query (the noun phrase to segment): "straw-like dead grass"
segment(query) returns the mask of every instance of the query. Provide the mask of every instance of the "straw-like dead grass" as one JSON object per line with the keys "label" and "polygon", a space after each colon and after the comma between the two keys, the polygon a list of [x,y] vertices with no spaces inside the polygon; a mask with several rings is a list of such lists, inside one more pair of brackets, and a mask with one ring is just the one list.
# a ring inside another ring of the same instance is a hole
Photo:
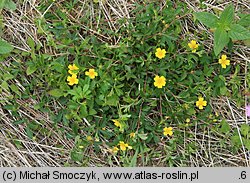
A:
{"label": "straw-like dead grass", "polygon": [[[66,164],[73,166],[81,166],[77,164],[70,162],[70,151],[74,145],[73,140],[66,139],[63,134],[54,131],[53,123],[50,119],[47,113],[37,111],[32,108],[38,101],[33,100],[17,100],[21,107],[16,111],[22,116],[38,123],[44,121],[43,126],[51,131],[51,135],[47,137],[38,136],[32,140],[28,138],[22,124],[18,125],[14,125],[15,118],[10,111],[4,109],[3,106],[11,101],[10,94],[4,90],[0,95],[0,126],[0,166],[63,166]],[[98,5],[89,0],[80,0],[78,7],[67,13],[68,18],[72,24],[81,24],[80,20],[83,16],[89,17],[88,25],[81,25],[82,29],[87,31],[88,34],[94,34],[99,40],[116,45],[119,41],[119,37],[107,35],[103,35],[100,30],[104,28],[116,31],[122,26],[126,26],[126,24],[120,25],[117,20],[121,18],[133,18],[132,10],[134,9],[136,1],[115,0],[105,1],[100,1]],[[56,8],[64,9],[64,0],[57,1],[51,4],[46,11],[41,13],[36,7],[42,3],[47,3],[43,0],[25,0],[21,1],[17,1],[17,8],[16,12],[2,11],[5,26],[3,34],[4,39],[8,40],[16,49],[27,52],[31,49],[27,43],[29,37],[36,43],[44,46],[44,52],[56,55],[57,53],[46,44],[46,39],[38,35],[37,31],[36,18],[44,16],[45,12]],[[190,155],[189,160],[182,162],[178,162],[180,166],[205,166],[209,167],[218,166],[249,166],[249,151],[248,153],[242,144],[242,152],[236,155],[234,155],[228,150],[219,146],[222,135],[211,133],[209,128],[204,131],[196,131],[196,127],[193,132],[195,134],[193,138],[186,139],[185,143],[189,143],[194,141],[199,144],[199,151]],[[224,118],[228,120],[231,126],[239,130],[239,125],[243,123],[250,124],[242,108],[238,108],[233,101],[228,98],[218,98],[213,100],[212,105],[214,112],[220,113]],[[104,145],[101,154],[96,155],[91,148],[85,153],[89,160],[88,166],[119,166],[119,163],[115,157],[112,157],[112,161],[107,162],[107,158],[111,156]],[[238,51],[234,51],[233,62],[241,65],[243,79],[249,71],[248,66],[250,53],[250,49],[242,45],[236,45]],[[190,36],[195,32],[208,30],[202,24],[194,25],[191,15],[183,21],[183,35]],[[149,154],[150,158],[147,165],[138,161],[138,166],[163,166],[166,156],[164,152],[161,156],[154,157],[154,154]],[[228,2],[223,0],[218,5],[217,1],[210,0],[204,3],[208,6],[207,11],[215,9],[223,9]],[[249,11],[249,5],[247,0],[243,1],[235,1],[234,2],[236,11]],[[197,1],[184,1],[189,7],[195,11],[200,11]],[[212,50],[212,34],[209,32],[209,39],[202,42],[208,50]],[[12,82],[22,91],[26,90],[19,81],[20,78],[16,78]],[[9,61],[18,59],[13,55],[1,63],[10,67],[12,66]],[[157,154],[163,152],[164,144],[159,144],[163,147],[152,147]],[[56,100],[50,106],[56,112],[60,105]],[[245,79],[241,81],[242,84],[241,93],[247,88]],[[178,148],[180,154],[185,153],[181,143]],[[101,23],[100,18],[105,18],[106,24]],[[21,148],[15,145],[19,143],[23,144]],[[160,4],[164,7],[164,1]],[[90,30],[85,28],[90,26]],[[36,94],[39,96],[39,90]],[[143,2],[146,4],[150,2]],[[245,100],[247,103],[247,96]],[[29,83],[28,79],[25,80]]]}

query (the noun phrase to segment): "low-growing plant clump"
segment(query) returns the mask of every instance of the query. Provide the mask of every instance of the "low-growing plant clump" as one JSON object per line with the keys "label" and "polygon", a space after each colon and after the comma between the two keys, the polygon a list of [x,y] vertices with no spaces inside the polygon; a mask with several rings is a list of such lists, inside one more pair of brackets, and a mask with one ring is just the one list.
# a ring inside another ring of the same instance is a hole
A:
{"label": "low-growing plant clump", "polygon": [[[71,9],[76,6],[78,1],[74,3],[65,5],[64,9],[59,9],[47,11],[49,4],[42,4],[37,8],[45,14],[36,20],[36,24],[39,36],[46,41],[42,44],[37,44],[29,37],[27,43],[32,50],[28,52],[12,48],[5,40],[0,40],[0,48],[1,60],[6,60],[14,53],[17,57],[11,61],[11,67],[4,66],[0,73],[1,82],[1,92],[9,91],[8,102],[1,100],[4,109],[14,115],[16,120],[12,125],[22,125],[28,137],[35,142],[54,134],[51,130],[47,129],[43,119],[31,120],[22,117],[18,111],[21,107],[17,100],[27,100],[31,99],[39,101],[33,106],[33,110],[47,113],[53,124],[53,131],[58,131],[64,138],[74,140],[74,145],[70,153],[70,160],[86,167],[91,160],[86,156],[86,152],[105,155],[107,164],[123,166],[152,165],[150,158],[163,160],[161,166],[188,166],[189,157],[199,152],[205,156],[207,152],[200,149],[200,143],[208,143],[201,139],[209,139],[209,135],[213,134],[220,139],[212,148],[216,151],[228,150],[233,154],[250,151],[249,124],[243,122],[234,128],[225,118],[223,112],[212,107],[213,99],[225,97],[235,101],[237,106],[241,107],[247,105],[243,94],[240,90],[245,82],[249,84],[249,72],[243,77],[242,72],[242,66],[232,57],[237,44],[245,44],[250,38],[249,26],[246,22],[249,18],[249,14],[241,14],[239,19],[235,17],[233,4],[228,4],[219,16],[206,12],[194,12],[188,8],[186,4],[180,1],[167,1],[162,7],[156,1],[148,4],[138,3],[131,13],[133,19],[122,18],[115,20],[119,27],[116,31],[109,30],[104,20],[99,20],[103,27],[98,33],[92,34],[88,27],[83,29],[84,19],[79,22],[73,22],[66,18]],[[213,49],[208,48],[204,43],[208,38],[208,32],[184,32],[185,20],[193,16],[194,24],[198,27],[199,21],[210,28],[214,34]],[[23,90],[10,82],[18,78]],[[23,144],[16,142],[17,146],[21,149]],[[246,109],[246,115],[249,116],[249,105]],[[58,103],[58,108],[53,108],[53,103]],[[97,1],[94,6],[104,2]],[[206,138],[201,134],[208,132]],[[112,35],[116,40],[108,39]],[[250,89],[245,88],[246,92]]]}

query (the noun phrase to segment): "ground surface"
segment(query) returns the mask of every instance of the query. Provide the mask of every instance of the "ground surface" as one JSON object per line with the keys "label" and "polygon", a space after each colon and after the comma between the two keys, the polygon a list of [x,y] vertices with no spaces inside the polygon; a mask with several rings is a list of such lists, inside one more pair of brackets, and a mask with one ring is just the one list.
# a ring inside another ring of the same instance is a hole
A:
{"label": "ground surface", "polygon": [[[113,0],[96,3],[89,0],[81,0],[74,4],[61,0],[57,1],[37,0],[21,0],[16,2],[16,11],[2,10],[3,26],[2,37],[13,45],[15,49],[12,54],[0,62],[0,76],[6,73],[18,73],[15,78],[8,79],[8,85],[13,87],[9,90],[1,88],[0,95],[0,166],[129,166],[125,163],[121,163],[120,157],[110,153],[104,139],[100,138],[102,143],[98,152],[90,145],[83,150],[84,157],[81,162],[73,161],[70,154],[75,147],[75,138],[67,138],[67,132],[71,130],[62,123],[55,124],[50,113],[58,113],[63,106],[56,98],[45,99],[47,89],[42,85],[48,81],[37,73],[26,75],[27,66],[24,59],[33,57],[24,55],[33,49],[32,44],[39,45],[44,48],[34,54],[46,54],[58,57],[64,54],[53,47],[53,44],[59,45],[57,41],[53,41],[54,36],[51,32],[44,30],[46,26],[50,27],[54,23],[60,23],[60,19],[67,19],[72,31],[76,31],[80,36],[85,34],[96,36],[100,42],[106,42],[115,48],[122,38],[114,34],[109,34],[108,30],[115,32],[121,29],[118,19],[133,19],[136,1]],[[238,151],[233,148],[228,134],[221,133],[214,131],[208,126],[201,128],[196,125],[184,132],[192,132],[191,136],[186,137],[183,144],[177,144],[178,151],[174,151],[170,154],[163,140],[159,141],[157,145],[149,145],[147,150],[137,156],[136,166],[206,166],[210,167],[217,166],[250,166],[249,153],[242,142]],[[237,104],[247,104],[247,76],[249,80],[249,64],[250,48],[240,43],[236,43],[231,59],[233,60],[232,65],[240,64],[240,70],[238,80],[240,84],[239,90],[241,101],[229,96],[223,96],[212,98],[210,103],[213,113],[219,113],[218,123],[224,118],[231,127],[229,134],[235,132],[241,137],[239,129],[242,124],[250,124],[245,114],[244,105]],[[208,38],[200,41],[208,51],[212,51],[213,36],[204,25],[198,23],[194,24],[191,14],[182,19],[182,34],[192,36],[204,31]],[[229,3],[225,1],[212,1],[204,1],[207,11],[221,10]],[[22,123],[23,119],[40,124],[45,131],[39,130],[30,135],[27,131],[26,124]],[[232,1],[235,7],[235,11],[249,13],[249,0]],[[183,1],[189,9],[195,12],[201,11],[198,1]],[[186,145],[193,143],[197,144],[193,152],[185,153]],[[37,109],[37,106],[42,100],[50,111]],[[26,92],[29,97],[18,97],[20,93],[25,93],[28,89],[31,92]],[[160,7],[164,7],[166,1],[157,1]],[[127,156],[133,157],[134,153],[132,150]],[[91,121],[85,121],[84,123],[87,127]],[[143,1],[139,4],[149,4],[150,2]],[[5,79],[0,77],[0,84]],[[57,130],[64,127],[64,131]],[[85,130],[80,132],[85,135]],[[56,12],[60,9],[61,13]]]}

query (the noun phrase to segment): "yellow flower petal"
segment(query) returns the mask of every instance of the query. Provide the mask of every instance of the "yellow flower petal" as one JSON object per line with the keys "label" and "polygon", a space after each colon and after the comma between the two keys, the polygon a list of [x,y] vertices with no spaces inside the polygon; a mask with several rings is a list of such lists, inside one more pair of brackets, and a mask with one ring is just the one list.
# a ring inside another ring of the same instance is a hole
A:
{"label": "yellow flower petal", "polygon": [[158,88],[163,88],[161,87],[165,86],[166,82],[166,78],[164,76],[158,77],[160,76],[155,76],[154,80],[155,82],[154,81],[154,86]]}
{"label": "yellow flower petal", "polygon": [[111,151],[114,153],[117,153],[119,149],[120,148],[114,147],[113,147]]}
{"label": "yellow flower petal", "polygon": [[73,76],[69,76],[67,77],[68,85],[73,86],[71,85],[78,84],[78,82],[77,75],[75,74],[71,75]]}
{"label": "yellow flower petal", "polygon": [[219,60],[219,65],[220,63],[222,68],[226,68],[227,65],[230,65],[230,60],[228,60],[226,55],[222,55],[220,59]]}
{"label": "yellow flower petal", "polygon": [[92,141],[94,139],[90,136],[88,136],[86,137],[87,141]]}
{"label": "yellow flower petal", "polygon": [[172,136],[173,134],[172,127],[167,127],[169,128],[165,127],[163,130],[163,132],[164,136],[168,136],[166,135]]}
{"label": "yellow flower petal", "polygon": [[155,54],[156,57],[160,59],[164,58],[166,54],[166,50],[165,49],[157,48]]}
{"label": "yellow flower petal", "polygon": [[191,40],[188,44],[189,48],[193,51],[191,52],[196,52],[196,50],[198,47],[199,46],[195,40]]}
{"label": "yellow flower petal", "polygon": [[132,147],[122,141],[119,141],[119,144],[117,145],[119,145],[121,150],[124,151],[126,150],[126,148],[131,149],[132,149]]}
{"label": "yellow flower petal", "polygon": [[121,123],[117,120],[113,119],[112,121],[114,122],[114,125],[121,128]]}
{"label": "yellow flower petal", "polygon": [[135,137],[135,133],[133,132],[129,134],[130,138],[134,138]]}
{"label": "yellow flower petal", "polygon": [[94,69],[89,69],[89,71],[86,71],[85,74],[86,75],[90,77],[92,79],[94,79],[97,75],[98,77],[98,73],[94,71],[96,70]]}
{"label": "yellow flower petal", "polygon": [[207,105],[207,101],[205,101],[203,97],[199,97],[198,100],[197,102],[196,100],[196,105],[199,109],[203,109],[203,107]]}
{"label": "yellow flower petal", "polygon": [[227,58],[227,56],[226,55],[222,55],[221,58],[222,60],[226,60]]}
{"label": "yellow flower petal", "polygon": [[73,65],[69,65],[68,68],[68,69],[72,71],[73,70],[78,70],[79,69],[74,63]]}

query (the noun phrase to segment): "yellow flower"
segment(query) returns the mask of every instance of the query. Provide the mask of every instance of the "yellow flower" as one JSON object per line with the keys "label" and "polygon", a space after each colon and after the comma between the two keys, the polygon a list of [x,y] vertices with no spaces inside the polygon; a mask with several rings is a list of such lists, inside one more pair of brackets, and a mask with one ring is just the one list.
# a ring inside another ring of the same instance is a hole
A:
{"label": "yellow flower", "polygon": [[67,79],[67,81],[70,83],[67,83],[71,86],[75,84],[79,84],[78,83],[77,75],[76,74],[72,74],[72,76],[68,76]]}
{"label": "yellow flower", "polygon": [[120,128],[121,128],[122,125],[121,124],[118,120],[112,120],[114,123],[114,125]]}
{"label": "yellow flower", "polygon": [[191,40],[188,44],[189,48],[193,51],[191,52],[196,52],[196,48],[197,49],[199,45],[197,44],[195,40]]}
{"label": "yellow flower", "polygon": [[119,149],[120,148],[114,147],[113,147],[111,151],[113,152],[111,153],[117,153]]}
{"label": "yellow flower", "polygon": [[228,60],[226,55],[222,55],[221,58],[220,60],[219,58],[219,64],[221,64],[222,68],[226,68],[227,65],[230,65],[230,60]]}
{"label": "yellow flower", "polygon": [[90,136],[88,136],[86,137],[87,141],[92,141],[94,139]]}
{"label": "yellow flower", "polygon": [[166,51],[165,49],[158,48],[157,47],[156,52],[155,54],[157,58],[161,59],[165,57]]}
{"label": "yellow flower", "polygon": [[125,148],[132,149],[132,147],[128,145],[129,144],[122,142],[124,141],[119,141],[119,144],[117,145],[119,145],[121,150],[124,151],[127,149]]}
{"label": "yellow flower", "polygon": [[71,71],[77,71],[79,69],[74,63],[73,65],[69,65],[68,67],[69,71],[68,71],[71,75],[75,73]]}
{"label": "yellow flower", "polygon": [[196,105],[199,109],[203,109],[203,107],[207,105],[207,101],[205,101],[203,97],[199,97],[198,100],[197,102],[196,100]]}
{"label": "yellow flower", "polygon": [[167,127],[169,128],[165,127],[163,130],[163,132],[164,136],[168,136],[166,135],[172,136],[173,134],[172,127]]}
{"label": "yellow flower", "polygon": [[134,138],[135,137],[135,133],[133,132],[129,134],[130,138]]}
{"label": "yellow flower", "polygon": [[154,79],[155,83],[154,81],[154,86],[156,86],[158,88],[163,88],[161,87],[165,86],[166,82],[166,78],[163,76],[159,77],[157,74]]}
{"label": "yellow flower", "polygon": [[191,121],[188,117],[186,120],[187,124],[188,123]]}
{"label": "yellow flower", "polygon": [[97,75],[98,77],[98,73],[94,71],[96,70],[94,69],[89,69],[89,71],[86,71],[85,74],[86,75],[90,77],[92,79],[94,79]]}
{"label": "yellow flower", "polygon": [[81,145],[81,146],[78,147],[81,149],[83,149],[85,147]]}

